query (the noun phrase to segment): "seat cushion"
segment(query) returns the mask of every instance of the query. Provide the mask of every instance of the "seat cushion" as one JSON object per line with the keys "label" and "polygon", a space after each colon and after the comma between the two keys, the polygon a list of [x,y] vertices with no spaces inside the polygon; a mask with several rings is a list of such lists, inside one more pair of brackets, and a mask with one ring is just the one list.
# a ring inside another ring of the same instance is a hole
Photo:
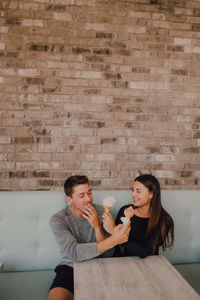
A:
{"label": "seat cushion", "polygon": [[[6,300],[42,300],[47,299],[48,291],[52,282],[54,278],[55,274],[53,270],[49,271],[15,272],[0,273],[0,285],[1,299]],[[177,270],[200,295],[199,277],[200,279],[200,263],[195,264],[185,264],[173,265]]]}
{"label": "seat cushion", "polygon": [[178,264],[173,266],[177,269],[177,270],[186,280],[196,291],[196,292],[200,294],[200,263],[197,263],[193,264]]}
{"label": "seat cushion", "polygon": [[51,284],[55,275],[54,270],[50,271],[44,271],[12,272],[0,273],[0,299],[5,300],[43,300],[47,299],[48,292]]}

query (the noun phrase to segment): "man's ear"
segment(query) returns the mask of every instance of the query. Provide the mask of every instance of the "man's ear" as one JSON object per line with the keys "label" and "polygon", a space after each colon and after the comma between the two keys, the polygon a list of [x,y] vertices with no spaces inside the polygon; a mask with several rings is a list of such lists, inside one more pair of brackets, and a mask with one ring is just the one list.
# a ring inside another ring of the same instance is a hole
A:
{"label": "man's ear", "polygon": [[68,196],[66,196],[66,200],[70,205],[72,202],[72,198]]}

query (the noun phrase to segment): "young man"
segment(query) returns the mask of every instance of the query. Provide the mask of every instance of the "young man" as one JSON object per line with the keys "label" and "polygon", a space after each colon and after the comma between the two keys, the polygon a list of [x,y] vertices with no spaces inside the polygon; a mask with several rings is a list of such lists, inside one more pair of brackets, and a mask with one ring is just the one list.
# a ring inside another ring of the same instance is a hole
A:
{"label": "young man", "polygon": [[118,225],[114,230],[112,235],[105,239],[105,234],[101,224],[102,216],[104,210],[101,205],[93,204],[93,200],[91,188],[87,177],[85,176],[76,175],[70,177],[65,181],[64,188],[66,196],[66,199],[69,204],[66,208],[61,210],[51,217],[50,221],[50,225],[55,238],[61,250],[62,260],[60,264],[55,268],[56,276],[50,288],[48,300],[74,300],[73,279],[73,263],[91,259],[104,253],[105,256],[110,256],[113,254],[108,251],[117,245],[128,241],[128,237],[130,232],[130,224],[124,228],[122,224]]}

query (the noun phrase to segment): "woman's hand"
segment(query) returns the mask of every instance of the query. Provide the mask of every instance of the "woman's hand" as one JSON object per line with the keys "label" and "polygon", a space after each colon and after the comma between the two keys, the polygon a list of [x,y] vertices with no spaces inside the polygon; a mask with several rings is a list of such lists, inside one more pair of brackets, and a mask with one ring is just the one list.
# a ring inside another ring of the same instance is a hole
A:
{"label": "woman's hand", "polygon": [[105,213],[104,211],[103,218],[103,227],[108,233],[112,234],[115,227],[116,227],[113,219],[111,214],[109,213],[111,212]]}
{"label": "woman's hand", "polygon": [[124,215],[125,217],[132,218],[134,216],[135,212],[135,211],[132,206],[127,207],[124,211]]}

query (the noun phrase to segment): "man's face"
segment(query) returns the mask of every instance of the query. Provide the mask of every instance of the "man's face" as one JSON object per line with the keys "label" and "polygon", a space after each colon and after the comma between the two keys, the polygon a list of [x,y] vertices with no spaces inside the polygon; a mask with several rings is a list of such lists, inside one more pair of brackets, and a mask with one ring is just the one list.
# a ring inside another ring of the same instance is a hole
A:
{"label": "man's face", "polygon": [[87,204],[92,204],[93,199],[92,194],[91,187],[87,184],[81,184],[74,187],[73,188],[72,197],[66,196],[66,200],[70,203],[71,207],[71,210],[76,216],[81,217],[83,207]]}

